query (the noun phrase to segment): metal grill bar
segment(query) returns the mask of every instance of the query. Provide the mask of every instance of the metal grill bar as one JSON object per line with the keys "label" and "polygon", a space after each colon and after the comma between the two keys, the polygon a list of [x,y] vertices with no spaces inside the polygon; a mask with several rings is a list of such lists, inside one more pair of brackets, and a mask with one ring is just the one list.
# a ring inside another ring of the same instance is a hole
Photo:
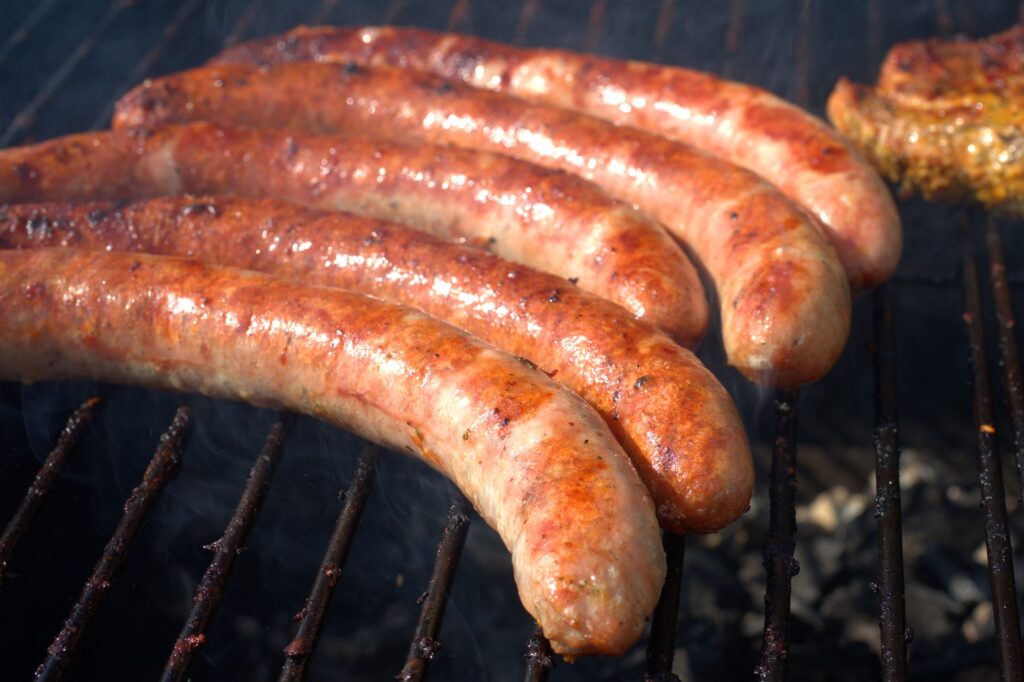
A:
{"label": "metal grill bar", "polygon": [[517,21],[513,40],[513,44],[522,44],[525,40],[528,31],[534,17],[540,7],[540,0],[525,0],[521,10]]}
{"label": "metal grill bar", "polygon": [[964,318],[970,349],[970,360],[973,382],[973,408],[976,431],[977,462],[984,518],[989,577],[992,595],[996,635],[997,656],[1001,679],[1006,681],[1024,679],[1018,611],[1001,464],[996,438],[991,402],[991,387],[988,375],[980,291],[976,258],[975,236],[969,217],[961,215],[964,241],[963,258],[966,312]]}
{"label": "metal grill bar", "polygon": [[935,12],[935,28],[937,33],[942,36],[948,36],[953,33],[955,27],[955,23],[950,12],[948,0],[934,0]]}
{"label": "metal grill bar", "polygon": [[654,46],[656,55],[661,56],[664,50],[666,41],[671,32],[676,10],[676,0],[662,0],[655,23],[654,32],[652,38],[652,42]]}
{"label": "metal grill bar", "polygon": [[229,47],[239,42],[262,8],[262,3],[258,0],[252,0],[237,20],[232,29],[225,38],[223,43],[223,47]]}
{"label": "metal grill bar", "polygon": [[447,31],[458,31],[462,29],[466,19],[471,9],[471,0],[456,0],[449,14],[446,24]]}
{"label": "metal grill bar", "polygon": [[124,513],[116,529],[104,549],[101,557],[59,633],[48,648],[46,657],[35,673],[35,680],[50,682],[61,678],[80,640],[122,564],[126,553],[157,496],[179,470],[186,432],[190,421],[190,409],[182,406],[177,411],[169,428],[160,438],[159,445],[145,472],[141,483],[133,489],[124,506]]}
{"label": "metal grill bar", "polygon": [[809,106],[811,101],[810,84],[810,68],[813,57],[811,53],[814,7],[812,0],[801,0],[798,21],[798,30],[796,39],[795,52],[796,59],[795,64],[796,75],[795,80],[795,91],[794,98],[798,104],[805,108]]}
{"label": "metal grill bar", "polygon": [[0,586],[4,581],[10,557],[16,545],[31,524],[71,453],[75,450],[86,427],[95,417],[100,401],[96,396],[86,401],[70,415],[53,449],[44,462],[26,493],[20,505],[0,536]]}
{"label": "metal grill bar", "polygon": [[437,638],[440,630],[449,591],[468,532],[470,521],[470,506],[465,497],[458,493],[450,506],[444,531],[438,546],[434,568],[425,593],[421,596],[422,607],[409,649],[408,657],[402,670],[395,678],[402,682],[412,682],[424,679],[430,661],[442,645]]}
{"label": "metal grill bar", "polygon": [[184,678],[195,651],[206,642],[204,630],[218,608],[228,578],[249,531],[259,514],[264,499],[282,454],[284,441],[294,417],[286,413],[272,428],[256,461],[251,470],[238,505],[222,537],[206,547],[214,551],[214,557],[202,578],[193,598],[194,606],[176,641],[161,677],[162,682],[180,681]]}
{"label": "metal grill bar", "polygon": [[323,0],[323,3],[317,13],[313,16],[312,23],[314,25],[319,25],[324,23],[328,18],[337,4],[338,0]]}
{"label": "metal grill bar", "polygon": [[31,125],[42,106],[47,103],[71,74],[96,45],[99,39],[106,31],[121,12],[132,4],[132,0],[114,0],[102,17],[56,70],[35,97],[18,113],[0,138],[0,147],[6,147],[20,138],[27,128]]}
{"label": "metal grill bar", "polygon": [[296,635],[285,649],[286,658],[279,678],[280,682],[296,682],[303,679],[306,673],[306,667],[313,654],[318,641],[331,597],[339,580],[374,480],[375,462],[381,451],[375,446],[367,446],[359,457],[351,483],[343,493],[344,502],[309,596],[302,611],[298,614],[300,621]]}
{"label": "metal grill bar", "polygon": [[58,0],[43,0],[29,13],[19,27],[12,32],[0,47],[0,64],[4,61],[14,49],[24,41],[36,26],[50,11]]}
{"label": "metal grill bar", "polygon": [[182,4],[169,23],[165,25],[159,39],[135,65],[118,88],[116,96],[102,110],[90,127],[91,131],[106,127],[111,117],[115,103],[128,89],[136,85],[143,77],[149,73],[159,58],[163,55],[171,41],[175,38],[184,24],[198,7],[203,4],[206,0],[189,0]]}
{"label": "metal grill bar", "polygon": [[407,0],[391,0],[384,15],[382,23],[387,24],[393,23],[395,20],[404,9],[407,3]]}
{"label": "metal grill bar", "polygon": [[796,524],[795,520],[797,395],[795,391],[779,391],[776,397],[777,433],[773,449],[770,476],[769,532],[763,551],[763,561],[766,571],[765,622],[760,661],[755,670],[755,676],[765,682],[785,679],[788,669],[790,622],[791,579],[799,573],[799,565],[794,557]]}
{"label": "metal grill bar", "polygon": [[990,263],[990,278],[995,304],[998,326],[998,344],[1000,352],[1003,378],[1014,436],[1014,450],[1016,466],[1021,484],[1019,494],[1024,500],[1024,396],[1019,355],[1019,349],[1015,332],[1015,322],[1012,307],[1011,295],[1006,275],[1006,268],[1002,241],[995,218],[988,216],[985,221],[985,231]]}
{"label": "metal grill bar", "polygon": [[729,21],[725,36],[725,59],[722,69],[722,73],[725,78],[730,78],[734,75],[736,64],[736,59],[742,43],[745,30],[745,0],[730,0],[730,8]]}
{"label": "metal grill bar", "polygon": [[524,678],[525,682],[545,682],[548,678],[550,671],[556,666],[554,655],[549,642],[543,635],[538,625],[528,640],[525,657],[527,662],[526,670]]}
{"label": "metal grill bar", "polygon": [[591,52],[595,50],[601,39],[606,21],[607,15],[608,0],[594,0],[588,13],[586,31],[582,47],[584,51]]}
{"label": "metal grill bar", "polygon": [[651,682],[679,682],[679,678],[672,672],[675,644],[675,639],[681,589],[682,573],[685,551],[685,536],[665,532],[663,536],[663,544],[667,559],[667,572],[659,601],[652,617],[650,639],[646,655],[647,665],[645,680]]}
{"label": "metal grill bar", "polygon": [[874,514],[878,522],[880,620],[881,678],[884,682],[900,682],[907,676],[907,644],[912,634],[906,624],[903,550],[902,543],[901,494],[899,475],[900,451],[898,418],[896,406],[895,359],[893,340],[891,299],[888,285],[883,285],[874,294],[874,344],[876,426],[874,435],[876,458],[876,496],[874,506]]}

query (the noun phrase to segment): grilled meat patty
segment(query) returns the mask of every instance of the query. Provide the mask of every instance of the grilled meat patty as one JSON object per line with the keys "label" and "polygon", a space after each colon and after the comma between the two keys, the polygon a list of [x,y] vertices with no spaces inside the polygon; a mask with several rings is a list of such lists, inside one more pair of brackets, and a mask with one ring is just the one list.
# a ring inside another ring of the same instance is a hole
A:
{"label": "grilled meat patty", "polygon": [[828,102],[828,115],[837,128],[856,142],[888,179],[899,184],[904,196],[917,191],[929,199],[951,204],[978,203],[991,210],[1011,216],[1024,216],[1024,109],[1021,104],[1024,91],[1024,31],[1020,26],[980,41],[930,39],[897,44],[886,57],[875,88],[840,79]]}

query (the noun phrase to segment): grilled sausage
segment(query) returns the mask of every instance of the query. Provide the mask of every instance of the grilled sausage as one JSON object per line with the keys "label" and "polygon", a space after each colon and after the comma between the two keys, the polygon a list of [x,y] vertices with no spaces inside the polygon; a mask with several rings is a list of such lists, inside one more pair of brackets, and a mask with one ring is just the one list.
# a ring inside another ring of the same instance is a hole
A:
{"label": "grilled sausage", "polygon": [[578,397],[525,364],[417,311],[341,290],[299,285],[260,274],[160,256],[40,248],[32,252],[0,252],[1,377],[29,381],[85,377],[191,391],[309,413],[388,447],[415,454],[453,480],[510,548],[521,599],[558,652],[569,654],[622,653],[637,639],[657,599],[666,566],[651,501],[631,465],[598,415]]}
{"label": "grilled sausage", "polygon": [[[500,155],[471,153],[458,149],[367,140],[259,134],[197,126],[129,139],[122,133],[71,137],[40,147],[0,151],[0,177],[12,173],[1,185],[18,186],[19,190],[0,188],[0,200],[70,200],[73,186],[98,188],[83,195],[92,199],[148,196],[180,192],[240,194],[281,198],[321,208],[347,210],[413,225],[447,239],[457,238],[485,247],[506,257],[576,281],[582,288],[612,300],[666,331],[682,344],[693,348],[706,332],[709,313],[703,287],[690,260],[660,225],[625,203],[612,199],[597,187],[571,174],[549,170]],[[130,163],[138,169],[134,178],[124,175]],[[100,165],[107,169],[97,178]]]}
{"label": "grilled sausage", "polygon": [[710,274],[719,294],[724,344],[730,362],[751,379],[791,386],[819,378],[831,367],[843,349],[850,325],[850,290],[833,248],[805,214],[755,174],[665,138],[561,109],[525,103],[520,100],[451,83],[433,75],[399,70],[302,63],[259,68],[240,64],[207,67],[144,83],[119,101],[113,122],[120,127],[206,119],[218,122],[319,132],[360,132],[509,153],[540,164],[580,173],[619,197],[634,202],[681,238]]}
{"label": "grilled sausage", "polygon": [[721,528],[747,510],[753,486],[752,464],[743,426],[725,390],[694,355],[613,303],[587,293],[558,278],[515,265],[478,249],[447,243],[403,226],[340,213],[322,213],[275,201],[209,197],[186,197],[117,205],[96,203],[6,206],[0,209],[0,248],[25,248],[58,245],[112,251],[133,251],[197,257],[209,263],[263,271],[298,280],[358,291],[419,308],[515,355],[526,357],[591,403],[604,418],[630,456],[655,501],[661,525],[675,532],[707,532]]}
{"label": "grilled sausage", "polygon": [[468,36],[403,27],[300,27],[285,34],[259,39],[226,49],[214,62],[280,63],[306,60],[395,66],[430,72],[477,87],[500,91],[540,103],[570,108],[622,124],[628,124],[700,147],[761,174],[822,221],[856,290],[883,283],[896,268],[901,248],[901,228],[895,205],[880,178],[852,147],[814,116],[761,89],[684,68],[608,58],[553,49],[525,49]]}

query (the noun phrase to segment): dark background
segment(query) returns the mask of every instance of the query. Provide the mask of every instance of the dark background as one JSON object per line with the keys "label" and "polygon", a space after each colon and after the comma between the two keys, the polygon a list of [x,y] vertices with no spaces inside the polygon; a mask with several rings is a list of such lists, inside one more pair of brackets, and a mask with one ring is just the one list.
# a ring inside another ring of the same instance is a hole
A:
{"label": "dark background", "polygon": [[[896,41],[955,32],[981,37],[1016,22],[1020,8],[1013,2],[930,0],[899,2],[613,0],[322,2],[156,1],[7,0],[0,9],[0,130],[10,145],[106,125],[113,99],[141,78],[195,66],[217,52],[229,35],[244,39],[307,23],[392,23],[454,29],[521,44],[565,47],[705,69],[767,88],[820,114],[838,76],[870,82],[885,51]],[[274,416],[269,412],[192,397],[84,383],[0,387],[0,523],[9,518],[70,410],[97,391],[106,405],[11,564],[11,574],[0,594],[0,678],[27,679],[74,601],[177,404],[193,404],[195,423],[182,474],[164,491],[82,646],[70,679],[136,680],[156,677],[188,612],[193,591],[210,557],[201,547],[219,537]],[[962,234],[955,212],[911,200],[902,204],[906,247],[893,292],[904,468],[908,620],[917,633],[910,655],[911,673],[921,679],[991,679],[995,654],[983,611],[988,595],[975,467],[960,267]],[[827,378],[800,391],[799,575],[794,579],[793,680],[877,677],[877,599],[869,588],[878,567],[870,499],[874,456],[870,296],[856,302],[853,333],[843,358]],[[194,680],[265,680],[274,678],[339,507],[337,496],[351,476],[358,440],[310,419],[298,420],[263,511],[191,672]],[[451,494],[451,485],[416,461],[389,453],[379,461],[378,478],[331,610],[310,680],[388,680],[401,668]],[[766,530],[768,448],[774,433],[771,393],[748,385],[724,365],[711,337],[701,353],[736,398],[754,442],[760,477],[752,509],[740,523],[720,534],[688,541],[676,667],[684,679],[746,679],[756,664],[762,628],[764,577],[759,558]],[[433,679],[510,680],[522,677],[524,645],[533,624],[516,598],[508,556],[495,534],[475,518],[431,669]],[[627,657],[558,665],[551,679],[641,679],[643,642]],[[1018,224],[1001,224],[1020,319],[1024,256]],[[1013,499],[1014,544],[1020,546],[1020,513]],[[1006,464],[1009,496],[1017,495],[1016,473]],[[1000,415],[998,432],[1009,433]]]}

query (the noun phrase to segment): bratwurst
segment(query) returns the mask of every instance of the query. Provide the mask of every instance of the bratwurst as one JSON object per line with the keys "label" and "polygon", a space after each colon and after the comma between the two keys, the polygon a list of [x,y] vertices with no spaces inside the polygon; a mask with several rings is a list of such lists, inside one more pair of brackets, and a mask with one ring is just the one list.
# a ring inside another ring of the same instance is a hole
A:
{"label": "bratwurst", "polygon": [[299,27],[285,34],[258,39],[226,49],[212,63],[240,62],[260,64],[306,61],[387,65],[429,72],[479,88],[495,90],[540,103],[572,109],[689,143],[759,173],[817,217],[830,237],[855,289],[862,289],[886,281],[896,267],[901,249],[901,226],[893,200],[874,170],[849,144],[817,118],[762,89],[685,68],[610,58],[555,49],[527,49],[473,37],[408,27]]}
{"label": "bratwurst", "polygon": [[297,280],[353,290],[417,308],[472,333],[514,355],[525,357],[593,405],[625,448],[654,499],[662,526],[675,532],[708,532],[721,528],[746,511],[752,494],[753,470],[744,428],[726,391],[694,355],[615,304],[588,293],[555,276],[544,274],[473,248],[452,244],[400,225],[339,213],[323,213],[276,201],[215,197],[184,197],[117,205],[107,203],[14,205],[0,208],[0,248],[32,248],[58,245],[109,251],[131,251],[195,257],[209,263],[263,271]]}
{"label": "bratwurst", "polygon": [[789,386],[816,380],[829,370],[843,349],[850,326],[850,293],[844,272],[831,245],[804,212],[756,174],[675,141],[563,109],[539,105],[449,82],[434,75],[388,68],[368,68],[309,62],[262,67],[228,64],[187,71],[142,84],[117,102],[114,127],[145,126],[199,120],[319,133],[360,133],[506,153],[535,163],[580,174],[619,198],[633,202],[672,231],[695,255],[716,286],[720,305],[723,339],[729,362],[754,381]]}
{"label": "bratwurst", "polygon": [[382,445],[418,456],[453,480],[510,549],[520,597],[559,653],[569,654],[621,654],[638,638],[657,599],[666,568],[653,505],[637,474],[600,417],[578,397],[521,361],[417,311],[341,290],[300,285],[260,274],[160,256],[53,249],[0,253],[0,377],[24,381],[87,378],[181,390],[300,411],[351,430]]}
{"label": "bratwurst", "polygon": [[192,192],[279,198],[324,209],[345,210],[406,223],[448,239],[461,239],[486,247],[500,255],[573,280],[583,288],[614,301],[666,331],[685,346],[696,346],[708,325],[708,305],[697,273],[685,254],[658,223],[578,177],[498,155],[419,144],[408,145],[359,138],[319,137],[227,129],[200,124],[148,133],[108,132],[74,135],[27,147],[0,150],[0,201],[113,200]]}

